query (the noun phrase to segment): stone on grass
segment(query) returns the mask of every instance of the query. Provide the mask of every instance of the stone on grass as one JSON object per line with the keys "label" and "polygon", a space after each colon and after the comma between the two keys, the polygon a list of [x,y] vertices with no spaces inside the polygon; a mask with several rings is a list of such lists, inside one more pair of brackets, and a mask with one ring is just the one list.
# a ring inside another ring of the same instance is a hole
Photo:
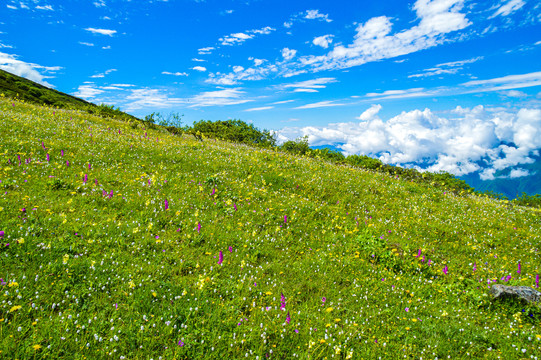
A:
{"label": "stone on grass", "polygon": [[532,288],[525,286],[509,286],[498,284],[496,284],[491,287],[490,293],[496,298],[519,298],[524,300],[528,302],[541,302],[541,292],[537,291]]}

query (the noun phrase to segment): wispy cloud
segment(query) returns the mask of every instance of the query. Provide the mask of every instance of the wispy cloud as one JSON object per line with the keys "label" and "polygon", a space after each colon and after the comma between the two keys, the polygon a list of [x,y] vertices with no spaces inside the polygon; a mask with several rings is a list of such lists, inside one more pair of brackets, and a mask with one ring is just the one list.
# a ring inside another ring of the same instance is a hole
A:
{"label": "wispy cloud", "polygon": [[226,46],[239,45],[245,42],[246,40],[254,38],[257,35],[265,35],[277,30],[269,26],[259,29],[248,30],[244,32],[234,33],[219,39],[220,44]]}
{"label": "wispy cloud", "polygon": [[106,29],[92,28],[86,28],[85,30],[95,34],[99,34],[108,36],[112,36],[118,32],[115,30]]}
{"label": "wispy cloud", "polygon": [[203,55],[210,54],[214,49],[215,51],[215,47],[206,47],[198,49],[198,54]]}
{"label": "wispy cloud", "polygon": [[526,3],[522,0],[512,0],[504,2],[499,8],[498,6],[498,8],[490,18],[493,18],[499,16],[503,16],[503,17],[507,16],[523,7]]}
{"label": "wispy cloud", "polygon": [[317,88],[318,89],[322,89],[326,88],[327,84],[329,84],[337,82],[336,78],[330,77],[323,78],[318,78],[310,80],[297,82],[293,83],[284,84],[276,86],[276,88],[281,90],[290,89],[294,89],[293,92],[318,92]]}
{"label": "wispy cloud", "polygon": [[253,101],[253,100],[244,98],[245,92],[238,88],[227,89],[204,92],[191,98],[189,101],[190,104],[189,107],[200,107],[217,106],[234,105],[241,104]]}
{"label": "wispy cloud", "polygon": [[109,69],[103,72],[104,73],[99,73],[91,76],[91,78],[103,78],[107,75],[113,72],[117,71],[117,69]]}
{"label": "wispy cloud", "polygon": [[407,77],[414,78],[427,77],[445,74],[455,74],[462,70],[464,65],[474,63],[485,58],[481,56],[470,59],[444,63],[436,65],[435,67],[426,69],[421,73],[414,74]]}
{"label": "wispy cloud", "polygon": [[283,26],[287,28],[291,28],[295,22],[303,22],[307,20],[315,20],[324,21],[329,23],[332,22],[328,14],[323,14],[319,12],[316,8],[315,10],[307,10],[303,12],[298,13],[290,17],[288,21],[284,22]]}
{"label": "wispy cloud", "polygon": [[275,108],[272,106],[263,106],[265,107],[260,107],[252,108],[244,110],[246,112],[258,111],[262,111],[271,109]]}
{"label": "wispy cloud", "polygon": [[322,101],[320,102],[312,103],[293,108],[296,109],[309,109],[326,107],[330,107],[341,106],[346,105],[341,103],[337,103],[334,101]]}
{"label": "wispy cloud", "polygon": [[190,69],[201,72],[205,72],[207,69],[205,67],[201,66],[197,66],[193,67]]}
{"label": "wispy cloud", "polygon": [[485,80],[473,80],[462,84],[462,86],[469,87],[476,87],[472,90],[466,91],[471,93],[480,92],[486,92],[532,87],[541,85],[541,71],[539,72],[535,72],[524,74],[511,75]]}
{"label": "wispy cloud", "polygon": [[187,76],[190,74],[183,72],[176,72],[172,73],[174,72],[163,71],[162,74],[166,75],[181,76]]}
{"label": "wispy cloud", "polygon": [[43,75],[40,71],[47,73],[53,73],[62,69],[62,67],[57,66],[51,67],[43,66],[38,64],[25,62],[17,58],[19,56],[0,52],[0,69],[1,69],[14,74],[20,76],[49,87],[55,87],[44,79],[52,77],[49,75]]}
{"label": "wispy cloud", "polygon": [[90,47],[92,47],[95,45],[92,43],[79,41],[79,44]]}

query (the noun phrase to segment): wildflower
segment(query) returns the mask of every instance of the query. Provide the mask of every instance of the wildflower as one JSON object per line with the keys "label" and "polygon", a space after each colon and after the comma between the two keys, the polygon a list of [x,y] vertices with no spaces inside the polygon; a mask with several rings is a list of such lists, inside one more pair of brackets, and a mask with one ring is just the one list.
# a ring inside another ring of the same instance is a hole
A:
{"label": "wildflower", "polygon": [[519,261],[518,266],[518,268],[517,273],[520,274],[521,272],[521,264]]}
{"label": "wildflower", "polygon": [[326,301],[326,297],[322,297],[322,305],[323,307]]}
{"label": "wildflower", "polygon": [[406,307],[405,310],[407,312],[409,312],[409,307]]}
{"label": "wildflower", "polygon": [[83,180],[83,182],[85,185],[88,179],[87,174],[85,174]]}
{"label": "wildflower", "polygon": [[223,252],[221,251],[220,250],[219,255],[218,265],[221,265],[223,262]]}
{"label": "wildflower", "polygon": [[201,229],[201,225],[198,221],[197,232],[199,233]]}
{"label": "wildflower", "polygon": [[284,215],[284,223],[287,223],[287,215]]}
{"label": "wildflower", "polygon": [[66,163],[66,167],[69,167],[69,160],[67,160]]}
{"label": "wildflower", "polygon": [[165,199],[164,204],[164,209],[167,210],[169,209],[169,204],[167,199]]}
{"label": "wildflower", "polygon": [[5,231],[0,231],[0,238],[3,238],[5,233],[3,232]]}
{"label": "wildflower", "polygon": [[215,195],[215,189],[214,187],[211,195],[213,195],[211,196]]}
{"label": "wildflower", "polygon": [[329,307],[324,311],[328,312],[332,312],[333,310],[333,308],[331,307]]}
{"label": "wildflower", "polygon": [[91,165],[90,162],[88,165],[88,169],[91,170]]}
{"label": "wildflower", "polygon": [[38,344],[32,346],[35,351],[36,349],[36,351],[40,349],[41,349],[42,346]]}
{"label": "wildflower", "polygon": [[113,190],[111,190],[109,194],[109,198],[112,198],[113,196]]}
{"label": "wildflower", "polygon": [[289,324],[291,319],[290,320],[290,316],[289,311],[286,318],[286,323]]}
{"label": "wildflower", "polygon": [[477,268],[476,265],[476,264],[474,261],[473,270],[475,272]]}
{"label": "wildflower", "polygon": [[232,246],[228,246],[230,247],[228,248],[231,254],[233,251],[233,250]]}
{"label": "wildflower", "polygon": [[539,274],[537,274],[536,277],[536,288],[539,288]]}
{"label": "wildflower", "polygon": [[281,301],[280,310],[284,311],[285,309],[286,304],[285,299],[285,295],[284,297],[283,293],[281,293]]}
{"label": "wildflower", "polygon": [[13,306],[10,310],[10,312],[13,312],[18,310],[22,308],[22,306],[20,305],[15,305],[17,306]]}
{"label": "wildflower", "polygon": [[416,256],[417,258],[421,256],[421,248],[419,248],[418,253]]}
{"label": "wildflower", "polygon": [[63,264],[67,264],[67,263],[69,259],[69,255],[67,254],[66,253],[63,257]]}
{"label": "wildflower", "polygon": [[237,207],[236,204],[233,204],[233,206],[235,210],[236,211],[237,211]]}
{"label": "wildflower", "polygon": [[444,274],[447,275],[448,273],[448,269],[447,264],[443,269]]}
{"label": "wildflower", "polygon": [[64,150],[61,150],[61,155],[63,158],[64,154]]}
{"label": "wildflower", "polygon": [[48,163],[50,160],[50,156],[47,152],[46,157]]}
{"label": "wildflower", "polygon": [[184,342],[181,340],[178,341],[178,346],[184,347],[182,346],[184,346]]}

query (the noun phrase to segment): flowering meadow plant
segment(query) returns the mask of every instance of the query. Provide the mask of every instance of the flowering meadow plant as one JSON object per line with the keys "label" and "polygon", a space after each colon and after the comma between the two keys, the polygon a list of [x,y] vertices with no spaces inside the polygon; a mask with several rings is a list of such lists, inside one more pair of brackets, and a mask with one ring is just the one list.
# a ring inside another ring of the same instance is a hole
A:
{"label": "flowering meadow plant", "polygon": [[540,305],[490,299],[488,292],[492,284],[539,286],[541,237],[540,210],[471,194],[458,194],[388,175],[281,152],[220,141],[197,141],[191,136],[172,135],[159,127],[145,128],[143,123],[108,120],[81,112],[39,107],[16,101],[0,100],[0,353],[0,358],[155,359],[303,359],[418,358],[536,358],[541,346]]}

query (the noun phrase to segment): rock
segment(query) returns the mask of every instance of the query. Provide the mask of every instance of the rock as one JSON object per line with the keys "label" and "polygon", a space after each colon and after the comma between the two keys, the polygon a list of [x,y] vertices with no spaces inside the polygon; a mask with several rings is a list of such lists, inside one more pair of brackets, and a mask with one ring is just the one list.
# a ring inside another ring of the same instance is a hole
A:
{"label": "rock", "polygon": [[509,286],[498,284],[496,284],[491,287],[490,293],[496,298],[505,298],[509,297],[520,298],[528,302],[537,302],[541,301],[541,292],[535,290],[529,287],[525,286]]}

